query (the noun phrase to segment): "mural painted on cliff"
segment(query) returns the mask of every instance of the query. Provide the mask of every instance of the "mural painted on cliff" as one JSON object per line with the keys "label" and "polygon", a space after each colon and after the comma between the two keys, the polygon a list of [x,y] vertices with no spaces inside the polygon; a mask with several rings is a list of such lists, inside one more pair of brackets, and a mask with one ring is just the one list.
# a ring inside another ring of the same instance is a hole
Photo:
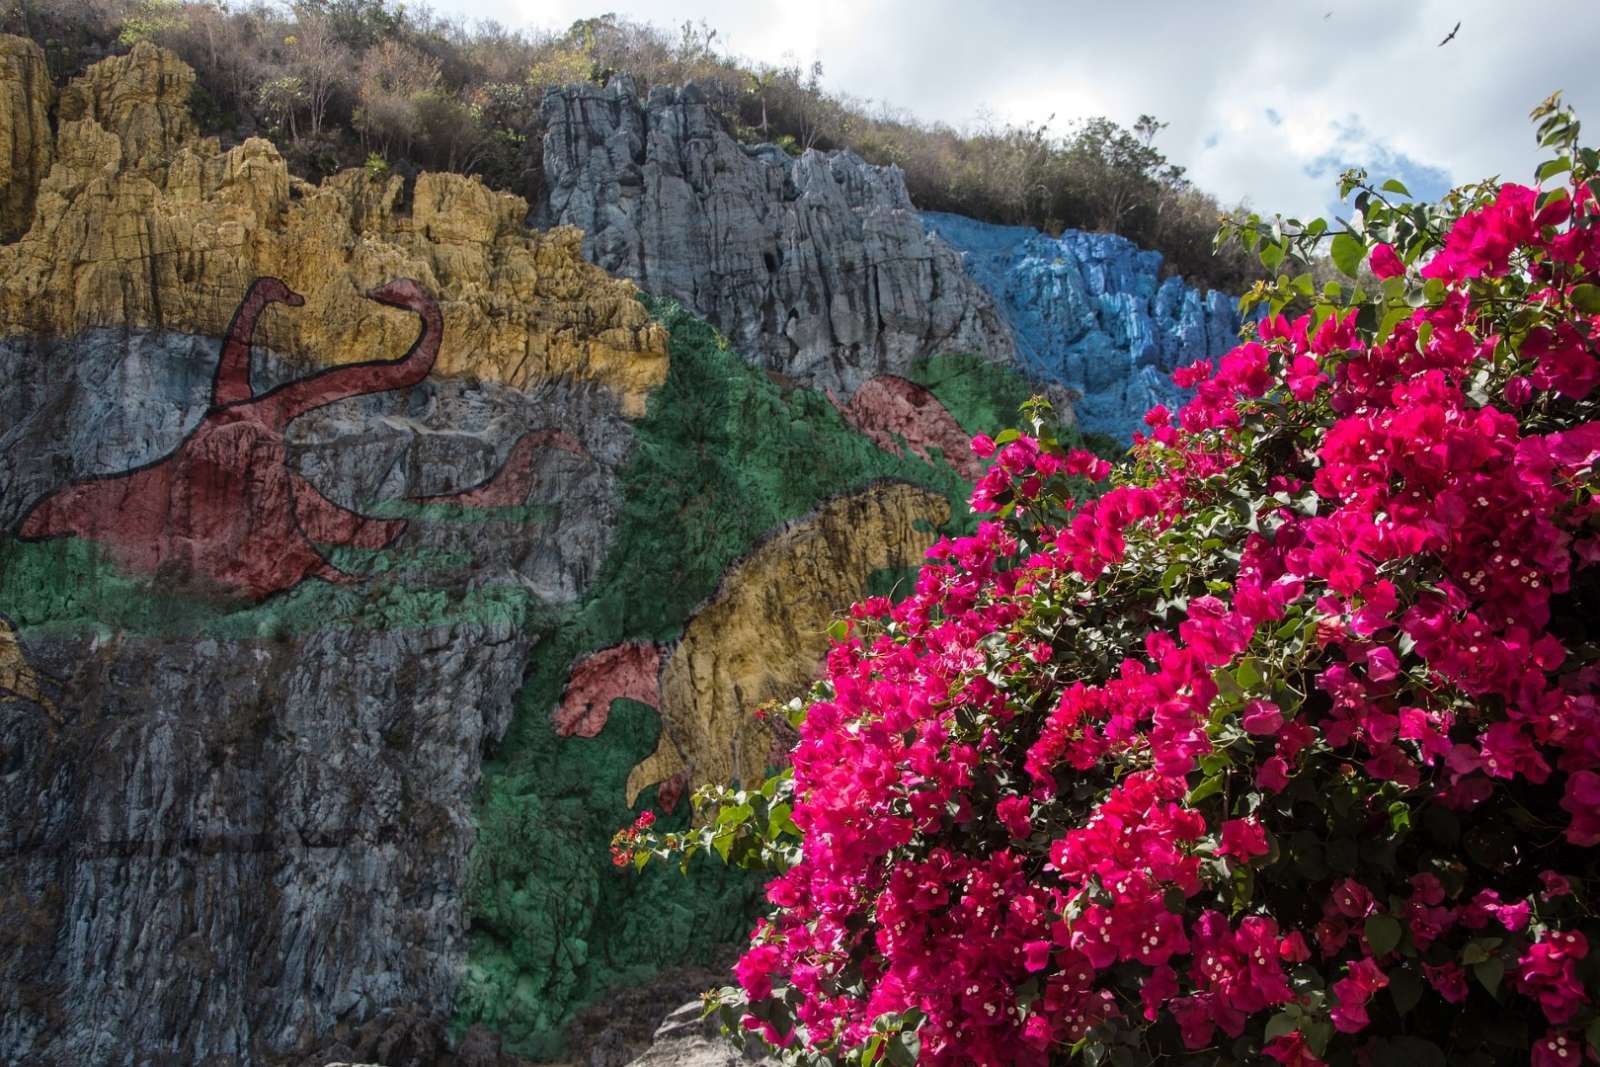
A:
{"label": "mural painted on cliff", "polygon": [[521,506],[526,500],[537,477],[537,462],[544,452],[552,449],[562,451],[589,463],[594,459],[578,440],[563,431],[545,429],[527,432],[518,438],[501,468],[478,484],[458,491],[412,498],[417,504],[444,503],[469,508],[509,508]]}
{"label": "mural painted on cliff", "polygon": [[485,1024],[519,1055],[559,1056],[562,1030],[574,1010],[618,985],[644,982],[665,961],[709,963],[720,945],[748,933],[745,916],[759,899],[760,881],[710,864],[686,882],[673,871],[618,872],[609,864],[608,837],[645,806],[660,809],[659,825],[671,829],[688,825],[684,792],[698,781],[757,775],[782,757],[768,728],[747,713],[764,698],[793,696],[815,676],[833,614],[861,595],[889,591],[939,534],[970,529],[967,434],[1012,418],[1032,390],[1026,381],[980,358],[949,355],[922,361],[837,403],[822,392],[782,383],[754,368],[714,329],[669,300],[649,303],[670,334],[670,373],[635,427],[635,443],[619,475],[618,535],[585,598],[557,615],[540,617],[516,720],[486,769],[468,887],[471,950],[456,1004],[455,1030]]}
{"label": "mural painted on cliff", "polygon": [[1221,354],[1234,345],[1241,322],[1236,299],[1219,291],[1203,292],[1175,276],[1163,276],[1161,253],[1140,248],[1119,235],[1067,230],[1056,238],[1027,227],[995,225],[947,213],[923,212],[921,218],[936,235],[961,252],[965,272],[991,295],[1015,337],[1018,362],[1030,377],[1070,388],[1078,425],[1087,431],[1108,434],[1124,442],[1142,425],[1142,415],[1157,403],[1176,408],[1187,395],[1170,381],[1170,371],[1181,365]]}
{"label": "mural painted on cliff", "polygon": [[[314,186],[292,179],[273,146],[256,138],[227,151],[198,137],[185,111],[194,76],[171,54],[145,43],[88,71],[56,100],[28,96],[55,161],[25,179],[36,206],[28,230],[0,256],[0,611],[0,739],[6,746],[0,804],[27,832],[0,860],[0,886],[50,913],[31,956],[0,957],[0,1060],[98,1063],[379,1059],[376,1050],[314,1058],[319,1043],[412,1010],[453,1011],[457,1032],[481,1022],[518,1054],[556,1055],[573,1012],[672,963],[705,963],[746,933],[760,883],[739,871],[618,873],[606,853],[609,836],[642,806],[673,806],[662,826],[684,826],[690,781],[755,774],[780,753],[742,708],[801,688],[814,674],[831,613],[865,592],[887,592],[936,534],[969,529],[967,433],[1010,423],[1029,383],[992,360],[942,349],[1008,344],[989,301],[911,210],[894,173],[843,157],[745,167],[721,141],[769,235],[728,245],[728,265],[757,280],[775,271],[785,310],[769,331],[744,295],[720,309],[731,330],[764,337],[771,351],[742,351],[692,315],[582,261],[578,230],[527,231],[528,204],[456,175],[381,178],[350,170]],[[362,299],[400,276],[443,311],[436,346],[413,293],[394,311]],[[805,194],[790,210],[764,176],[792,173]],[[844,283],[830,308],[813,277]],[[792,256],[791,223],[814,247]]]}
{"label": "mural painted on cliff", "polygon": [[325,370],[255,396],[251,386],[251,340],[261,313],[273,302],[299,307],[304,299],[274,277],[255,281],[242,301],[225,338],[213,382],[211,407],[176,451],[139,468],[75,484],[39,502],[21,523],[20,534],[25,541],[72,535],[103,545],[118,564],[133,573],[168,577],[256,600],[290,588],[310,576],[341,584],[355,579],[329,562],[317,544],[376,549],[392,543],[406,524],[366,517],[334,504],[288,465],[284,434],[290,422],[306,413],[344,398],[410,387],[423,379],[434,364],[444,328],[437,302],[413,280],[399,280],[369,292],[370,300],[416,313],[423,326],[409,351],[399,359],[350,364]]}
{"label": "mural painted on cliff", "polygon": [[902,445],[925,462],[933,462],[929,449],[936,448],[942,458],[969,481],[975,481],[982,471],[982,464],[969,447],[970,436],[929,389],[899,376],[882,375],[865,382],[846,404],[840,404],[830,391],[828,396],[847,421],[881,448],[896,455],[902,455]]}
{"label": "mural painted on cliff", "polygon": [[[273,302],[300,308],[304,299],[276,278],[260,278],[248,289],[224,340],[206,413],[173,452],[130,470],[91,478],[44,497],[25,515],[18,532],[24,542],[74,536],[99,545],[129,575],[159,576],[165,584],[207,593],[222,592],[257,601],[313,578],[344,585],[361,578],[330,558],[341,549],[374,551],[392,545],[407,527],[407,519],[361,514],[329,499],[290,465],[285,435],[294,419],[344,399],[409,388],[423,380],[433,366],[445,328],[437,302],[415,280],[403,279],[370,291],[370,300],[417,314],[422,327],[408,352],[397,359],[341,364],[257,393],[251,385],[251,341],[262,312]],[[527,431],[515,443],[500,468],[468,488],[380,503],[375,510],[390,512],[414,505],[435,521],[448,518],[436,505],[448,505],[477,522],[493,511],[523,506],[532,488],[541,456],[552,448],[593,463],[583,444],[562,430]]]}
{"label": "mural painted on cliff", "polygon": [[627,698],[658,709],[662,733],[653,752],[629,772],[625,801],[632,807],[645,787],[657,785],[659,804],[670,812],[683,792],[711,782],[756,781],[783,758],[782,744],[767,723],[751,714],[760,703],[801,692],[815,676],[829,644],[825,630],[843,607],[865,596],[873,572],[916,565],[950,516],[950,502],[942,495],[904,483],[888,483],[835,499],[804,520],[783,528],[726,573],[718,593],[687,622],[681,640],[666,648],[631,641],[580,660],[551,719],[558,733],[594,737],[603,729],[613,700]]}

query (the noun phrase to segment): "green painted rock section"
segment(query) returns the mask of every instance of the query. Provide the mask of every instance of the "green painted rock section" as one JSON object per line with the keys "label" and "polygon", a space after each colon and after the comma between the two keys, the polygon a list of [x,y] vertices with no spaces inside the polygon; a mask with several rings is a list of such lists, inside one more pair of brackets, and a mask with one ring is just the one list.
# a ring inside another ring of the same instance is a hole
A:
{"label": "green painted rock section", "polygon": [[[671,334],[671,373],[653,397],[618,485],[624,501],[616,542],[588,596],[570,610],[534,621],[539,631],[514,724],[484,773],[479,839],[471,861],[469,912],[472,924],[468,974],[456,1001],[458,1030],[480,1021],[505,1036],[507,1050],[533,1056],[559,1053],[561,1029],[574,1011],[614,987],[644,980],[667,964],[708,962],[720,947],[745,936],[760,887],[751,877],[708,865],[688,879],[661,868],[637,874],[612,868],[607,848],[611,834],[635,817],[623,800],[627,771],[654,748],[660,723],[654,711],[629,700],[615,700],[605,729],[595,738],[557,737],[549,722],[571,665],[581,656],[628,640],[673,641],[728,568],[779,525],[806,515],[827,499],[887,478],[913,482],[949,496],[957,529],[971,524],[964,501],[970,487],[944,463],[890,455],[853,430],[820,392],[782,387],[740,358],[714,330],[667,300],[652,306]],[[916,369],[920,379],[968,430],[1010,424],[1031,389],[1017,374],[973,357],[942,357]],[[887,592],[903,574],[884,572],[876,583]],[[687,819],[682,806],[660,824],[670,829]],[[654,803],[654,790],[641,794],[640,807]]]}

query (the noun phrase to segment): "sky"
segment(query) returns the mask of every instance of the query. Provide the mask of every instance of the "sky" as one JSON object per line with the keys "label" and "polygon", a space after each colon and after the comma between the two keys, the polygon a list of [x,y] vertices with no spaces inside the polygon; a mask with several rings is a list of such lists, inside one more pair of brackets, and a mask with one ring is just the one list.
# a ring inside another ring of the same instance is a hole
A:
{"label": "sky", "polygon": [[[1021,123],[1105,115],[1128,126],[1146,112],[1169,124],[1155,143],[1201,187],[1228,204],[1305,217],[1334,211],[1337,175],[1348,166],[1366,166],[1377,180],[1399,177],[1417,197],[1429,198],[1456,184],[1494,175],[1529,182],[1539,155],[1526,113],[1558,88],[1600,130],[1600,0],[1359,0],[1166,2],[1127,0],[1090,4],[1059,0],[542,0],[430,0],[436,13],[531,29],[563,29],[576,19],[610,11],[666,27],[703,20],[718,31],[718,49],[762,63],[822,62],[825,88],[961,127],[988,117]],[[1438,44],[1460,22],[1455,39]]]}

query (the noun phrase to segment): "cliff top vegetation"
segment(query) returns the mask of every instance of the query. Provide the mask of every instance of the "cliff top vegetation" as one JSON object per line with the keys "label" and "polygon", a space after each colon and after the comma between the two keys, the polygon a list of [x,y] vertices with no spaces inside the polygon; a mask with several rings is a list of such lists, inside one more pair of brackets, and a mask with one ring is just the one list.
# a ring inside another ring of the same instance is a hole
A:
{"label": "cliff top vegetation", "polygon": [[540,102],[547,87],[629,75],[640,88],[696,82],[739,140],[776,143],[790,150],[848,148],[872,163],[899,165],[917,206],[1058,233],[1064,228],[1114,232],[1165,254],[1168,269],[1201,284],[1238,292],[1260,276],[1253,257],[1234,247],[1213,256],[1212,240],[1222,208],[1155,145],[1164,123],[1144,115],[1129,129],[1103,117],[1012,125],[987,122],[960,129],[824,88],[821,63],[771,65],[726,53],[714,27],[686,22],[672,31],[608,14],[577,21],[563,31],[519,31],[488,21],[469,26],[393,0],[301,0],[281,5],[252,0],[2,0],[0,30],[30,37],[45,47],[53,77],[64,80],[95,60],[146,39],[173,49],[198,72],[195,107],[205,131],[229,143],[254,135],[274,139],[298,173],[313,179],[356,164],[411,174],[424,169],[477,173],[488,185],[537,200],[542,182]]}

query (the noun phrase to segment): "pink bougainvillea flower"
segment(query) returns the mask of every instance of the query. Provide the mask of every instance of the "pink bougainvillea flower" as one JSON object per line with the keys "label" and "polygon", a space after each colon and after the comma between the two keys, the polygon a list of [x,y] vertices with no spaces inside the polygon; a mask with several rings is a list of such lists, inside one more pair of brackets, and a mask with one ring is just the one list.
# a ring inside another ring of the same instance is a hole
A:
{"label": "pink bougainvillea flower", "polygon": [[1251,818],[1227,820],[1222,824],[1221,843],[1217,850],[1219,854],[1233,856],[1243,860],[1266,854],[1270,851],[1264,828],[1258,820]]}
{"label": "pink bougainvillea flower", "polygon": [[1405,267],[1392,245],[1379,243],[1374,246],[1369,259],[1369,264],[1374,275],[1381,280],[1405,274]]}

